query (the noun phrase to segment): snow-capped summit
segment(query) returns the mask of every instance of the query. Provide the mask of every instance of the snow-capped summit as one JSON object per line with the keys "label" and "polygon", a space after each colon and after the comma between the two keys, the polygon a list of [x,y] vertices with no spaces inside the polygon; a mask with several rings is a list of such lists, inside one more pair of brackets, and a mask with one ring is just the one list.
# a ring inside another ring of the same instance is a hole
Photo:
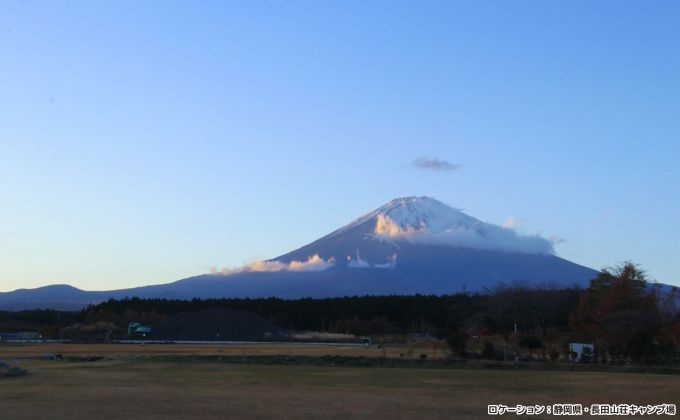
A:
{"label": "snow-capped summit", "polygon": [[473,227],[482,222],[470,216],[433,198],[425,196],[418,197],[414,196],[395,199],[373,211],[357,219],[333,234],[338,234],[357,227],[366,223],[381,220],[380,226],[374,226],[377,234],[396,234],[402,232],[417,232],[440,233],[448,229],[459,226]]}
{"label": "snow-capped summit", "polygon": [[411,230],[418,231],[425,231],[432,234],[441,233],[456,227],[463,227],[472,228],[482,223],[477,219],[468,215],[461,211],[430,197],[424,196],[420,197],[413,197],[399,198],[391,201],[376,211],[385,219],[389,219],[393,225],[403,232]]}
{"label": "snow-capped summit", "polygon": [[350,234],[361,234],[374,239],[389,241],[408,241],[414,243],[481,249],[497,250],[511,252],[535,254],[553,254],[554,250],[551,241],[536,235],[521,235],[513,230],[481,221],[459,210],[430,197],[423,196],[398,198],[361,217],[344,227],[330,234],[326,238]]}

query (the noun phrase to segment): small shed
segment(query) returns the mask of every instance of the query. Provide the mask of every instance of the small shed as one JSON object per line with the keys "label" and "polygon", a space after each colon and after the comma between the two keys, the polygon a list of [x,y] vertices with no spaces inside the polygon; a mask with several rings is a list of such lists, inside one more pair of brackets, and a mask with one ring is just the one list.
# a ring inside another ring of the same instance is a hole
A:
{"label": "small shed", "polygon": [[594,343],[590,342],[570,342],[570,361],[575,362],[579,362],[586,363],[590,362],[594,360],[594,354],[595,348]]}

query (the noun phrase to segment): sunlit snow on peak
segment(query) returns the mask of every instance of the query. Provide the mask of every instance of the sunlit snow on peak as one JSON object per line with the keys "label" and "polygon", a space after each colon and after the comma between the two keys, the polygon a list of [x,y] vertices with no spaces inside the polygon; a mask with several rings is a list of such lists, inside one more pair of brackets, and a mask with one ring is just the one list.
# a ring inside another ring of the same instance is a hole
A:
{"label": "sunlit snow on peak", "polygon": [[375,220],[373,232],[378,239],[403,240],[422,244],[439,245],[535,254],[554,254],[553,242],[537,235],[521,235],[512,229],[483,222],[447,205],[429,197],[409,197],[394,200],[367,216]]}

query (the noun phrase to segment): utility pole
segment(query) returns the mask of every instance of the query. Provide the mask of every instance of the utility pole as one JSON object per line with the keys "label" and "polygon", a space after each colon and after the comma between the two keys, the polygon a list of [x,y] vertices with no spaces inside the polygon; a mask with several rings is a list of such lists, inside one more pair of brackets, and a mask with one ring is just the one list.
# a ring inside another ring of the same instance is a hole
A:
{"label": "utility pole", "polygon": [[387,327],[387,316],[384,320],[384,340],[386,343]]}

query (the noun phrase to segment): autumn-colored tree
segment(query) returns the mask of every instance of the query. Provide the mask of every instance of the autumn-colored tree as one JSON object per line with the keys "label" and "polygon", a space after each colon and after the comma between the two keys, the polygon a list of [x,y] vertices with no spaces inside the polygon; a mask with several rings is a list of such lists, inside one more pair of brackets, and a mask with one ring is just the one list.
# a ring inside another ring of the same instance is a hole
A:
{"label": "autumn-colored tree", "polygon": [[583,292],[570,318],[570,327],[583,339],[588,339],[598,342],[598,348],[608,351],[610,355],[617,357],[631,357],[636,360],[655,351],[654,344],[661,327],[662,315],[658,304],[657,291],[648,285],[644,271],[630,261],[610,269],[603,269],[597,278],[591,281],[590,287]]}
{"label": "autumn-colored tree", "polygon": [[659,345],[663,347],[664,351],[669,354],[680,353],[680,294],[680,289],[672,286],[671,290],[664,294],[660,302],[660,308],[662,315],[662,324],[658,339]]}

